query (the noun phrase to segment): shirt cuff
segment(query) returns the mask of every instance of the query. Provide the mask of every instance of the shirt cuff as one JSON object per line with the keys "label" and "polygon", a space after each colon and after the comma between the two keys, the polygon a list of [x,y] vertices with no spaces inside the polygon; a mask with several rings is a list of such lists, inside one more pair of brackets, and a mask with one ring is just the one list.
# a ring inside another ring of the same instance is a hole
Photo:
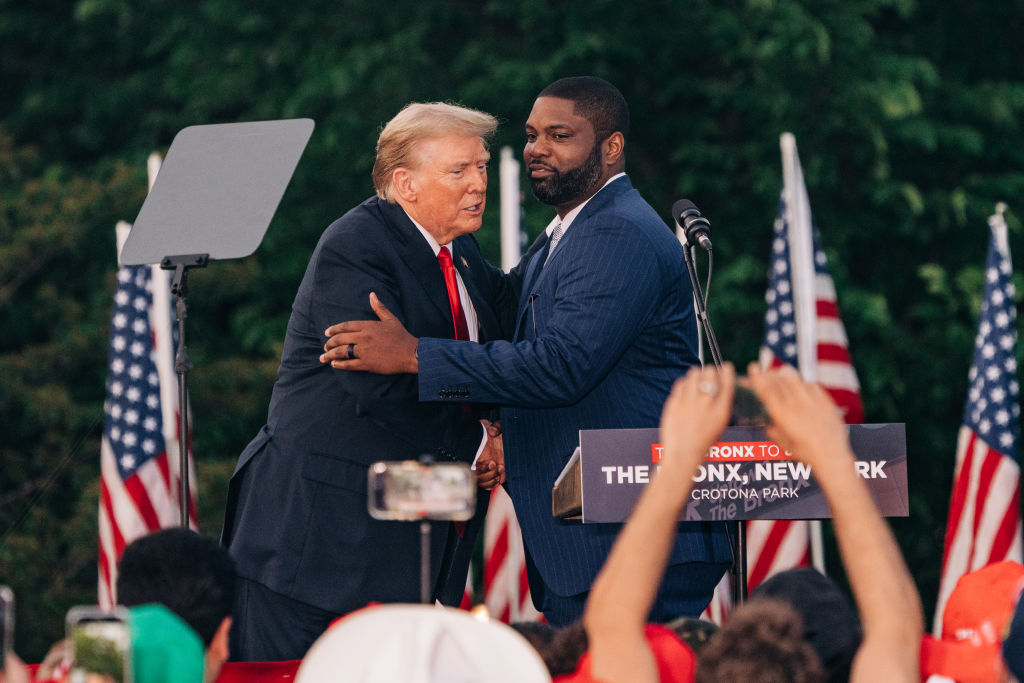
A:
{"label": "shirt cuff", "polygon": [[485,447],[488,442],[488,435],[487,430],[482,421],[480,424],[483,431],[483,437],[475,456],[471,464],[471,470],[474,471],[476,470],[476,464],[478,460],[483,452]]}

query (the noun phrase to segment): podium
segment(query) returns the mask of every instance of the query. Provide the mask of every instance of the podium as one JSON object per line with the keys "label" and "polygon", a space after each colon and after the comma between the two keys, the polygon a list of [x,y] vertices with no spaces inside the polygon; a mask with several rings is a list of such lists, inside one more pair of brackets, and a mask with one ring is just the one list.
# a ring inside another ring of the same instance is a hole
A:
{"label": "podium", "polygon": [[[701,465],[680,521],[796,520],[825,519],[832,515],[810,467],[798,461],[768,439],[760,427],[728,427]],[[640,429],[580,430],[580,444],[554,484],[552,495],[552,511],[555,518],[580,520],[584,523],[624,523],[646,485],[658,470],[661,454],[657,428]],[[905,427],[903,423],[848,425],[856,472],[864,479],[883,517],[904,517],[909,515]]]}

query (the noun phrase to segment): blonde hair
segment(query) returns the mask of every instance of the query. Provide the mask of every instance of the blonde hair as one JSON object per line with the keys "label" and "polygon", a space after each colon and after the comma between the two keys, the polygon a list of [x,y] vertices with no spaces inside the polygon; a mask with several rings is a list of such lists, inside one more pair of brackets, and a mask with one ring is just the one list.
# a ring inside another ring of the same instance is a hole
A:
{"label": "blonde hair", "polygon": [[411,165],[416,145],[424,140],[452,134],[479,137],[485,144],[497,127],[497,119],[487,113],[447,103],[435,102],[431,103],[412,103],[406,106],[384,126],[377,141],[375,161],[372,172],[372,178],[378,197],[394,204],[393,172],[400,167]]}

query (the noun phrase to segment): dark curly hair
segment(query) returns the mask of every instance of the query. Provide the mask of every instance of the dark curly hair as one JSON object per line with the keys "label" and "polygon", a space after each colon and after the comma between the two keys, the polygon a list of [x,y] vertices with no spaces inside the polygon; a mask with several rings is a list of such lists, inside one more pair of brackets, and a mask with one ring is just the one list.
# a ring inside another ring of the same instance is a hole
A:
{"label": "dark curly hair", "polygon": [[525,637],[540,655],[552,677],[574,673],[579,661],[588,648],[588,638],[581,621],[577,620],[567,626],[556,628],[545,623],[531,622],[519,622],[510,624],[511,627]]}
{"label": "dark curly hair", "polygon": [[695,683],[732,683],[739,680],[748,683],[822,683],[825,679],[824,669],[813,647],[802,638],[802,623],[799,615],[789,604],[766,598],[755,598],[735,610],[727,621],[714,635],[699,654]]}

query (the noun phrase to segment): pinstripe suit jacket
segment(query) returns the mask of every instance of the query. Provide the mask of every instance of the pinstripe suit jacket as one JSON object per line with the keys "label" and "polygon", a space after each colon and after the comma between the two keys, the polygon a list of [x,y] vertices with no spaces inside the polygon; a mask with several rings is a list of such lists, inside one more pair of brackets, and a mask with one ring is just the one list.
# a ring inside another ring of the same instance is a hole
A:
{"label": "pinstripe suit jacket", "polygon": [[[586,204],[544,266],[545,248],[527,256],[519,267],[522,278],[514,340],[472,345],[438,339],[419,340],[419,393],[421,401],[462,400],[503,404],[502,414],[508,490],[514,502],[528,553],[546,587],[563,596],[588,591],[619,530],[619,525],[586,525],[554,519],[551,513],[552,484],[578,443],[580,429],[656,427],[673,381],[698,360],[692,292],[678,240],[625,177],[608,184]],[[722,524],[713,533],[707,524],[681,524],[670,564],[698,561],[729,562],[730,555]]]}

